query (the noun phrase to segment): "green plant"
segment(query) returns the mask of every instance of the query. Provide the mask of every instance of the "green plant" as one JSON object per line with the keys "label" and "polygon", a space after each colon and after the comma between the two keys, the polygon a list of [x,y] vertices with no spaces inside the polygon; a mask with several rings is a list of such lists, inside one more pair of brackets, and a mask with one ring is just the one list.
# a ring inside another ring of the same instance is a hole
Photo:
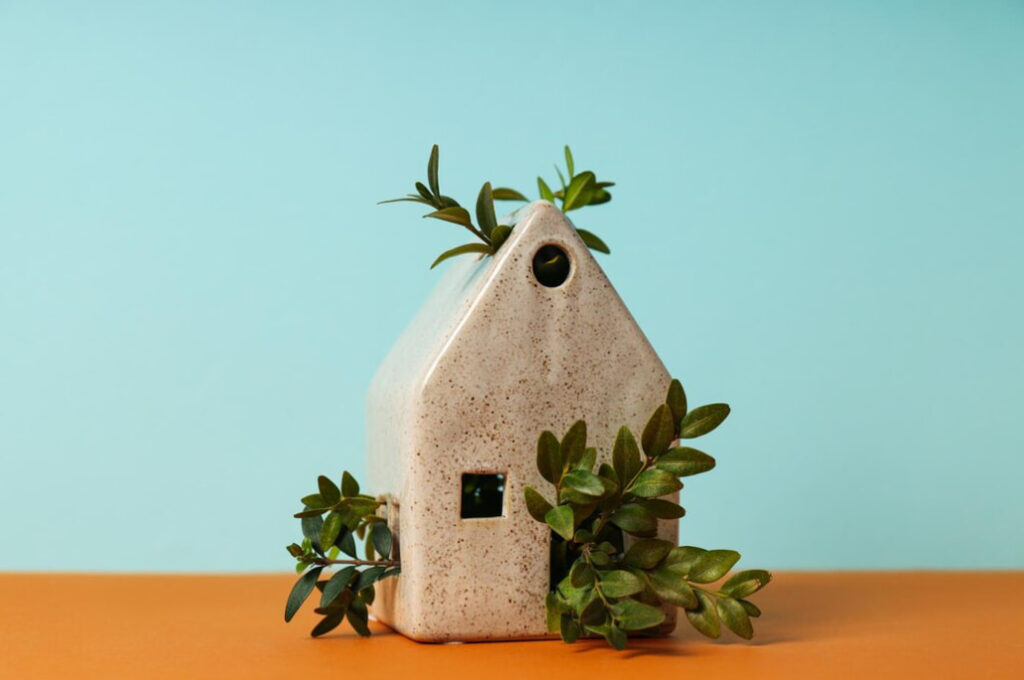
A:
{"label": "green plant", "polygon": [[[681,477],[707,472],[716,465],[712,456],[691,447],[673,445],[677,440],[694,438],[714,430],[731,412],[727,404],[711,404],[688,410],[682,383],[673,379],[664,403],[656,409],[643,430],[639,447],[629,427],[619,429],[612,451],[612,464],[602,463],[595,474],[597,450],[588,447],[585,421],[576,421],[561,440],[548,430],[538,440],[537,464],[542,477],[554,486],[554,504],[530,486],[523,489],[527,508],[533,518],[548,525],[552,531],[552,581],[556,586],[546,599],[548,630],[559,633],[564,641],[573,642],[584,633],[603,636],[615,649],[625,648],[627,631],[654,634],[666,618],[662,605],[680,606],[693,627],[706,636],[717,638],[723,625],[746,640],[754,635],[750,619],[760,615],[759,609],[745,598],[764,587],[772,578],[766,570],[748,570],[735,573],[717,588],[706,587],[726,575],[741,556],[734,550],[705,550],[656,538],[658,519],[678,519],[686,513],[680,505],[663,497],[682,489]],[[624,536],[635,537],[627,549]]]}
{"label": "green plant", "polygon": [[[415,182],[416,193],[410,193],[403,197],[383,201],[379,203],[411,202],[423,204],[435,209],[422,217],[437,219],[462,226],[480,240],[461,245],[444,252],[435,259],[431,268],[454,256],[472,253],[492,255],[498,252],[513,230],[515,224],[498,224],[494,201],[528,201],[527,197],[514,189],[505,187],[493,188],[490,182],[485,182],[479,191],[475,207],[476,223],[468,210],[451,197],[441,193],[438,174],[439,148],[435,143],[432,148],[427,167],[427,184]],[[574,172],[574,160],[570,149],[566,145],[565,154],[568,177],[568,184],[560,168],[555,166],[563,188],[553,193],[541,177],[537,179],[541,198],[553,202],[560,201],[563,213],[589,205],[597,205],[611,200],[611,194],[606,190],[615,183],[597,181],[593,171]],[[610,252],[606,244],[594,234],[586,230],[577,228],[580,237],[589,248],[605,253]]]}
{"label": "green plant", "polygon": [[[290,621],[315,588],[321,592],[320,602],[315,611],[323,617],[310,633],[315,637],[333,630],[346,618],[360,636],[369,636],[367,607],[375,600],[375,582],[400,574],[400,561],[393,558],[396,548],[394,538],[384,519],[376,512],[385,502],[361,493],[358,483],[346,470],[343,474],[340,487],[324,475],[318,478],[318,492],[302,497],[303,510],[294,515],[301,520],[302,545],[291,543],[286,549],[296,560],[296,571],[301,574],[288,596],[285,612],[285,622]],[[357,556],[356,537],[365,541],[365,560]],[[328,577],[321,578],[325,568],[344,565]],[[350,557],[339,559],[341,553]]]}

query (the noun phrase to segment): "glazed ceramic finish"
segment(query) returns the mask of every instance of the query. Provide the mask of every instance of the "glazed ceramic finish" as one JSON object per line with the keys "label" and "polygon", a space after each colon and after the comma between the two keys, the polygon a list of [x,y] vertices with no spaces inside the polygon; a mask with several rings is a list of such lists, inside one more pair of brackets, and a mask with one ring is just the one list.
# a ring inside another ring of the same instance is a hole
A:
{"label": "glazed ceramic finish", "polygon": [[[460,257],[453,261],[424,306],[381,365],[370,388],[367,411],[369,488],[384,491],[400,548],[402,576],[381,583],[373,610],[378,619],[413,639],[428,641],[473,640],[547,637],[544,599],[549,590],[549,529],[528,516],[522,487],[549,488],[536,470],[536,440],[545,428],[561,435],[576,419],[587,419],[590,445],[598,448],[601,460],[608,460],[616,431],[625,423],[638,432],[665,395],[670,376],[605,275],[564,215],[551,203],[539,201],[524,209],[508,241],[494,258]],[[461,476],[466,472],[505,473],[504,516],[474,519],[460,518]],[[562,285],[551,289],[537,282],[531,265],[535,252],[548,243],[561,247],[571,258],[571,273]],[[665,520],[658,533],[675,541],[678,523]]]}

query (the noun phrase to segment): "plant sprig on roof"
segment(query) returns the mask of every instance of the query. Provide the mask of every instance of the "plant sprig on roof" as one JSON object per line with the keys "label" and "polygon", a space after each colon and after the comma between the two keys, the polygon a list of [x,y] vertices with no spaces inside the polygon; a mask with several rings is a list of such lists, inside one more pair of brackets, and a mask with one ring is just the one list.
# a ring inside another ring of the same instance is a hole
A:
{"label": "plant sprig on roof", "polygon": [[[452,257],[473,253],[487,255],[496,254],[512,232],[514,225],[498,224],[494,201],[529,201],[520,191],[506,187],[493,188],[490,182],[485,182],[479,191],[475,206],[475,217],[455,199],[442,193],[439,182],[439,146],[434,144],[427,165],[427,184],[417,181],[414,185],[416,191],[400,198],[381,201],[380,204],[403,202],[419,203],[431,207],[433,211],[423,216],[461,225],[479,240],[459,245],[442,253],[431,263],[431,268]],[[541,199],[559,203],[563,213],[589,205],[597,205],[611,201],[611,194],[606,190],[615,183],[597,181],[593,172],[589,170],[576,174],[571,149],[566,145],[565,156],[568,179],[556,165],[562,188],[553,193],[542,178],[538,177],[538,187]],[[580,237],[589,248],[604,253],[610,253],[608,246],[592,232],[577,228]]]}

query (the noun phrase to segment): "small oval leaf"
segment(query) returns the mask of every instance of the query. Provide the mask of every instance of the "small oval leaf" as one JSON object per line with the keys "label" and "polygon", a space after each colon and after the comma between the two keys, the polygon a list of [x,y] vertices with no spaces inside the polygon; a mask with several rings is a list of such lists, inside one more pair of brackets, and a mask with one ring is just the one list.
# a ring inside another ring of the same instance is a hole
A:
{"label": "small oval leaf", "polygon": [[689,412],[683,419],[680,434],[681,438],[694,438],[709,433],[719,426],[727,417],[730,413],[730,408],[728,404],[716,403],[698,407]]}
{"label": "small oval leaf", "polygon": [[553,508],[546,513],[545,517],[545,521],[553,531],[567,541],[571,541],[574,533],[574,517],[572,508],[567,505],[562,505]]}
{"label": "small oval leaf", "polygon": [[314,589],[317,580],[324,567],[316,567],[304,573],[297,581],[290,592],[286,603],[285,616],[285,621],[289,622]]}
{"label": "small oval leaf", "polygon": [[635,481],[627,490],[637,496],[645,498],[655,498],[675,492],[682,488],[682,484],[674,475],[661,469],[655,468],[649,468],[640,474]]}

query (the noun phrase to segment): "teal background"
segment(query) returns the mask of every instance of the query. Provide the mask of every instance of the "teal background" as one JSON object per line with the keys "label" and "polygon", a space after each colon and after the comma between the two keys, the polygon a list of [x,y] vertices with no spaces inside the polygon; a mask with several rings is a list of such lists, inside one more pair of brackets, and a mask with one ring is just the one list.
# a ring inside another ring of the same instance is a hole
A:
{"label": "teal background", "polygon": [[1024,568],[1024,317],[1024,4],[993,2],[504,3],[0,3],[0,569],[276,571],[291,566],[283,547],[299,530],[291,515],[319,472],[362,471],[363,398],[373,371],[439,276],[426,267],[437,253],[464,240],[459,227],[421,220],[416,205],[375,206],[421,179],[431,143],[441,144],[441,181],[447,192],[470,204],[484,179],[530,191],[570,142],[580,165],[617,182],[612,203],[577,213],[577,223],[603,235],[614,252],[601,263],[693,403],[728,400],[735,410],[726,426],[703,441],[720,467],[687,483],[682,539],[698,545],[739,548],[751,566],[782,568]]}

